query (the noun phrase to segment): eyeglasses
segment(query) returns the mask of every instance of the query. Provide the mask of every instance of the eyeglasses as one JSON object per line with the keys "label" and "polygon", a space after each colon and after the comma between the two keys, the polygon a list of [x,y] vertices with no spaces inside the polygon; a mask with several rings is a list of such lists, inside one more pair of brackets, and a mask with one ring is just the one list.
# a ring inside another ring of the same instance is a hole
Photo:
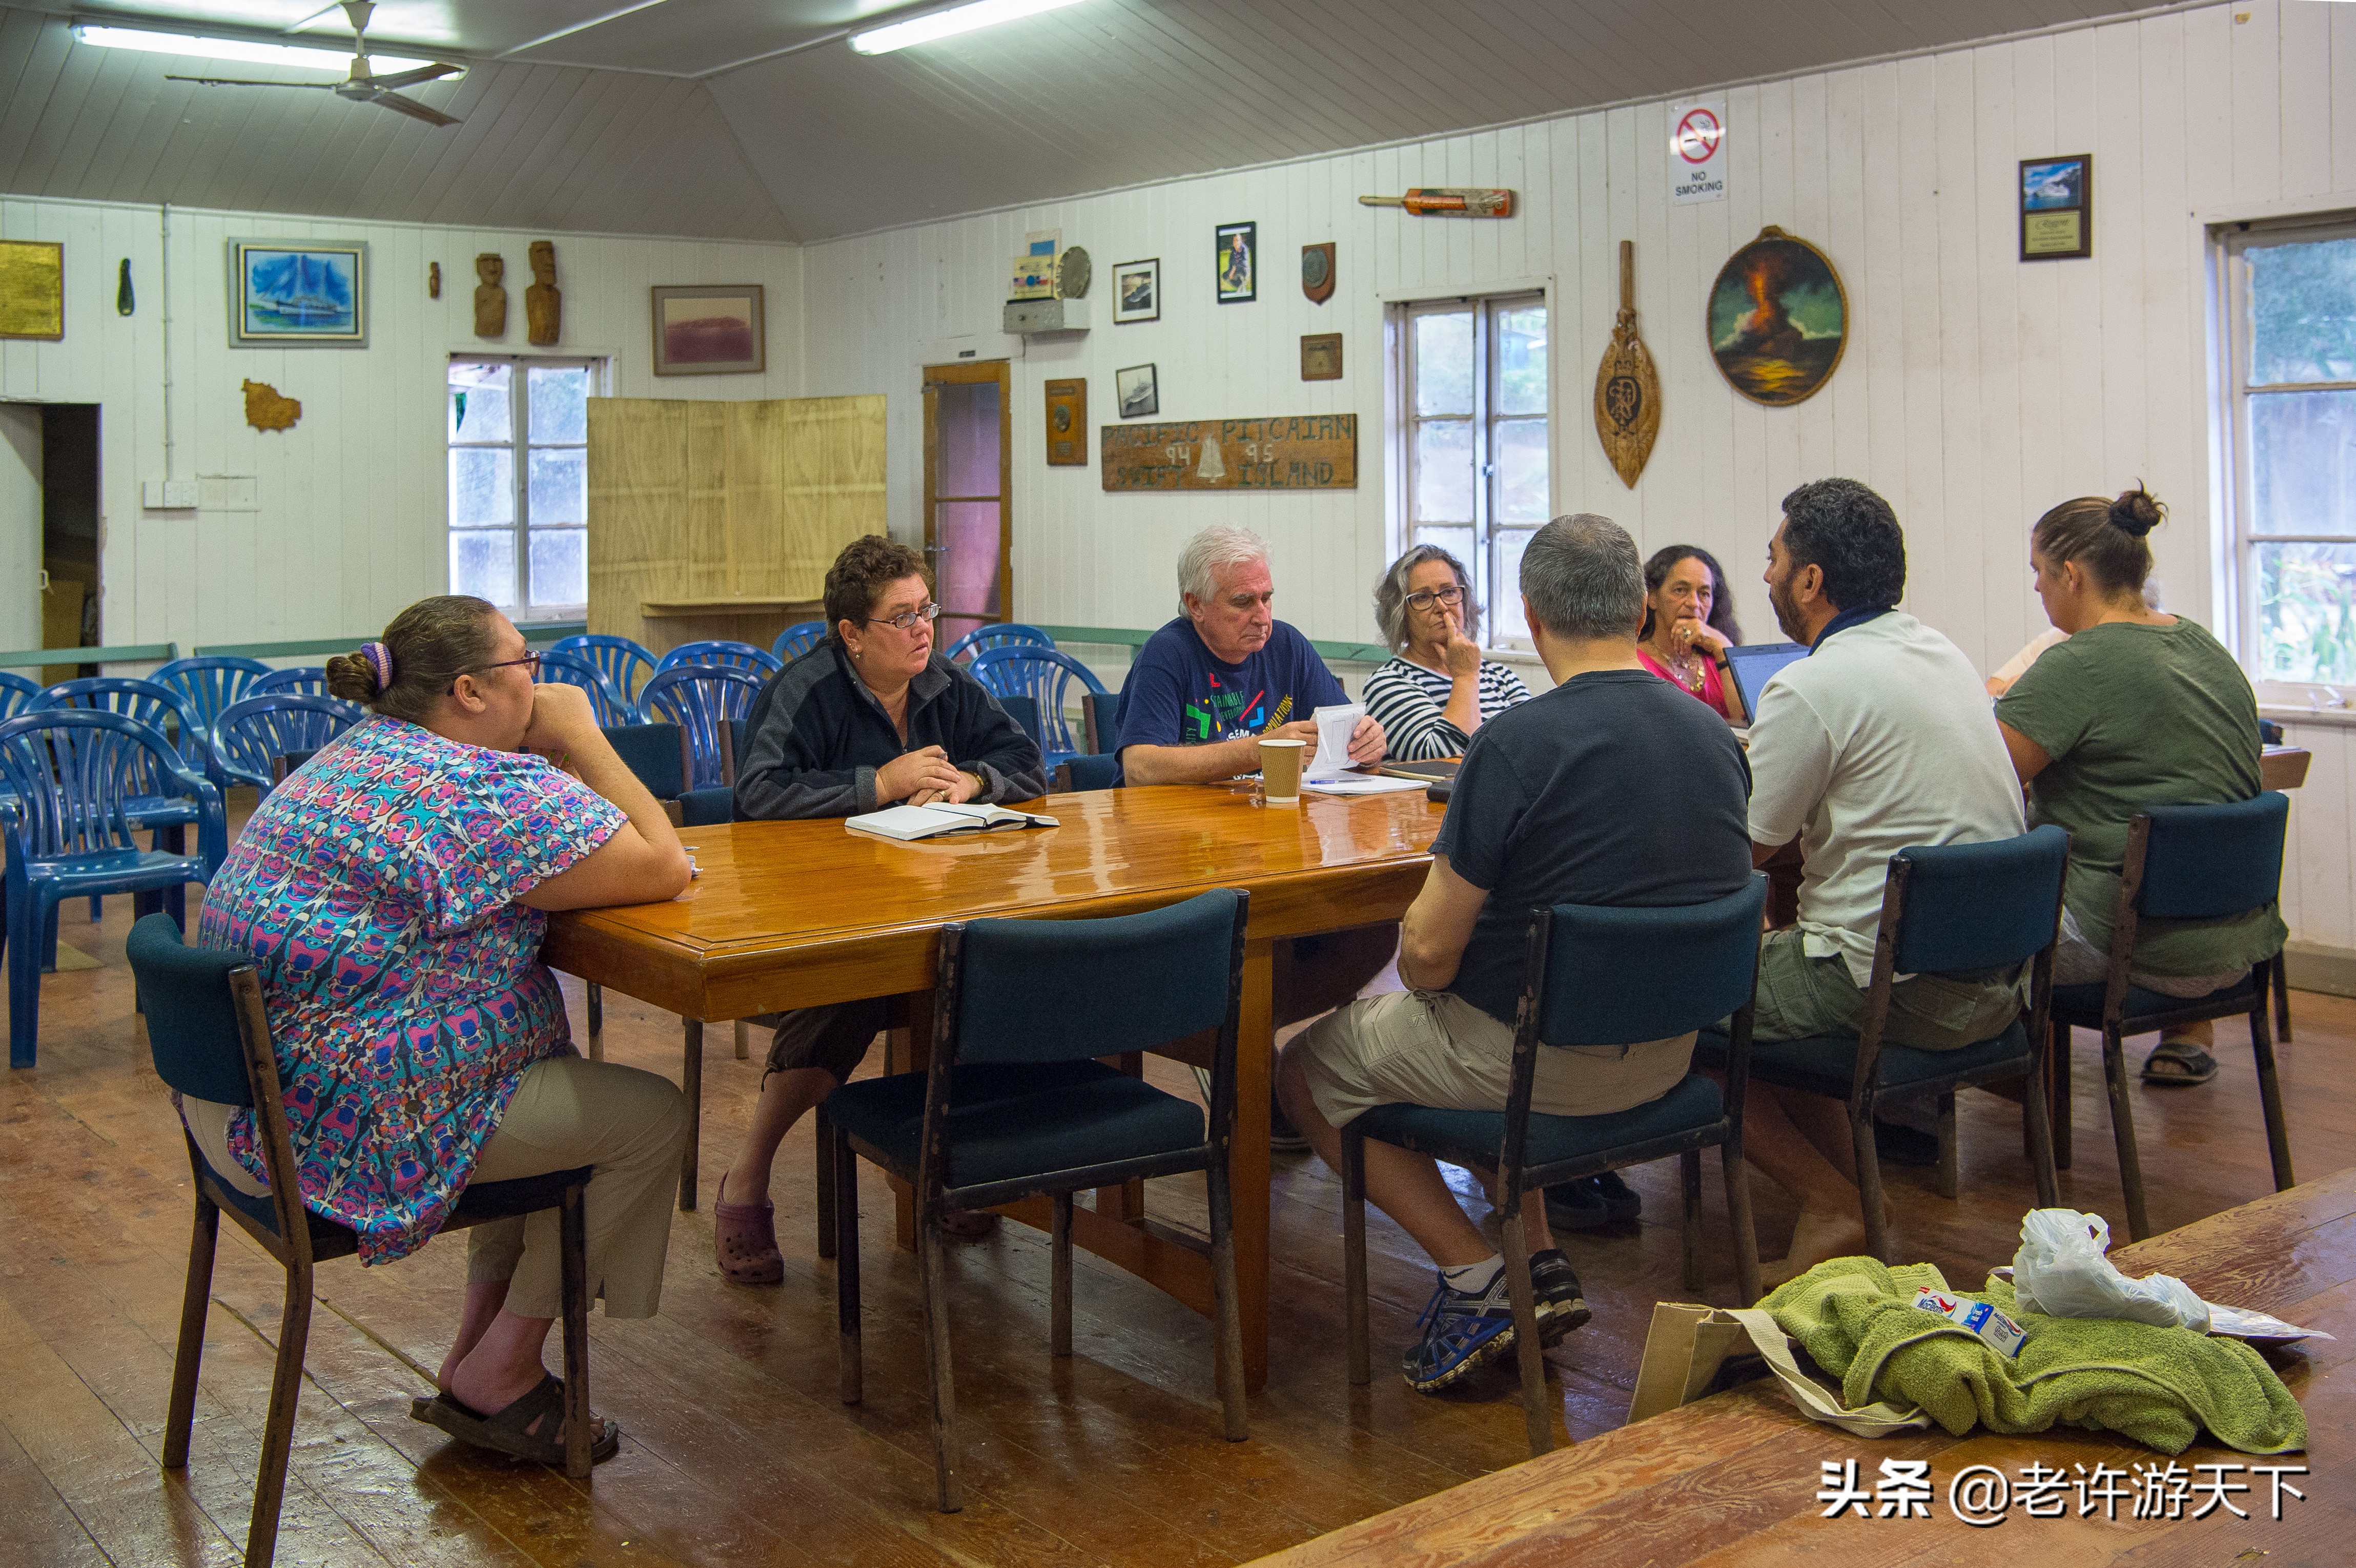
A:
{"label": "eyeglasses", "polygon": [[1435,604],[1452,608],[1462,603],[1464,597],[1464,590],[1460,586],[1442,589],[1420,591],[1408,595],[1406,602],[1419,611],[1429,610]]}
{"label": "eyeglasses", "polygon": [[921,622],[932,622],[941,613],[942,607],[937,603],[927,603],[922,606],[891,617],[871,617],[864,624],[885,624],[905,632],[912,629]]}
{"label": "eyeglasses", "polygon": [[[543,656],[536,651],[517,659],[494,663],[460,671],[460,675],[479,674],[503,667],[517,666],[528,667],[529,673],[537,680]],[[455,694],[455,678],[449,690],[451,694]]]}

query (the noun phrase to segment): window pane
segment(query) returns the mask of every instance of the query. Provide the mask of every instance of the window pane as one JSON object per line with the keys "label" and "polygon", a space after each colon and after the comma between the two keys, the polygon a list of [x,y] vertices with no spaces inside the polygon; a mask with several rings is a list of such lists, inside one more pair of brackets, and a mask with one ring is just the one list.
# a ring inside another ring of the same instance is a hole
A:
{"label": "window pane", "polygon": [[528,519],[533,529],[552,525],[585,523],[585,448],[532,449],[529,454]]}
{"label": "window pane", "polygon": [[530,530],[529,561],[530,603],[535,607],[579,605],[586,603],[585,530],[581,528],[533,528]]}
{"label": "window pane", "polygon": [[1493,541],[1492,603],[1487,642],[1495,646],[1513,641],[1527,644],[1531,639],[1523,615],[1519,582],[1519,567],[1524,551],[1534,529],[1500,529]]}
{"label": "window pane", "polygon": [[1541,419],[1502,421],[1495,426],[1497,473],[1495,516],[1497,522],[1543,524],[1551,517],[1547,421]]}
{"label": "window pane", "polygon": [[450,535],[450,592],[477,596],[505,609],[515,603],[515,539],[511,529],[453,530]]}
{"label": "window pane", "polygon": [[1415,427],[1416,493],[1415,517],[1418,521],[1459,522],[1473,518],[1472,428],[1468,421],[1422,422]]}
{"label": "window pane", "polygon": [[1545,414],[1547,411],[1547,309],[1540,304],[1496,313],[1497,412],[1503,414]]}
{"label": "window pane", "polygon": [[585,442],[586,417],[585,407],[589,390],[589,370],[584,367],[531,368],[529,371],[529,442]]}
{"label": "window pane", "polygon": [[505,364],[492,365],[453,363],[448,370],[449,409],[449,435],[451,440],[508,442],[513,440],[509,400],[510,367]]}
{"label": "window pane", "polygon": [[2259,657],[2261,677],[2291,681],[2350,682],[2356,679],[2356,544],[2287,543],[2254,545],[2251,555],[2258,581]]}
{"label": "window pane", "polygon": [[2356,391],[2261,393],[2249,398],[2254,504],[2253,533],[2356,533]]}
{"label": "window pane", "polygon": [[509,523],[513,521],[513,449],[502,448],[454,448],[450,450],[450,526],[456,528]]}
{"label": "window pane", "polygon": [[1415,411],[1419,414],[1469,414],[1472,410],[1473,315],[1469,312],[1424,314],[1415,317]]}
{"label": "window pane", "polygon": [[2356,237],[2252,248],[2245,254],[2250,270],[2252,365],[2250,379],[2255,384],[2356,379]]}

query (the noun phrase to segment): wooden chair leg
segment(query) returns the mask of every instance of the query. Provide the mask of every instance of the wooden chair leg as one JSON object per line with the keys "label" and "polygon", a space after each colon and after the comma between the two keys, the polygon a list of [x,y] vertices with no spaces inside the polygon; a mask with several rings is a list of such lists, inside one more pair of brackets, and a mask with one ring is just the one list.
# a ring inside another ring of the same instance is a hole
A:
{"label": "wooden chair leg", "polygon": [[2104,1068],[2131,1241],[2144,1239],[2149,1232],[2127,1080],[2123,1040],[2115,1027],[2106,1027],[2104,1032]]}
{"label": "wooden chair leg", "polygon": [[918,1239],[918,1262],[923,1288],[927,1367],[931,1387],[937,1471],[937,1508],[941,1513],[962,1510],[962,1489],[955,1422],[955,1398],[948,1325],[945,1254],[937,1212],[920,1217]]}
{"label": "wooden chair leg", "polygon": [[1072,1244],[1071,1238],[1073,1195],[1066,1191],[1053,1194],[1051,1241],[1051,1355],[1066,1360],[1072,1356]]}
{"label": "wooden chair leg", "polygon": [[2271,961],[2270,966],[2274,1005],[2276,1039],[2282,1043],[2293,1043],[2293,1037],[2289,1008],[2286,954],[2279,950]]}
{"label": "wooden chair leg", "polygon": [[749,1047],[750,1027],[746,1020],[739,1019],[733,1022],[734,1059],[738,1061],[749,1060]]}
{"label": "wooden chair leg", "polygon": [[2277,1192],[2296,1184],[2275,1055],[2269,1031],[2264,997],[2250,1015],[2253,1051],[2257,1072],[2272,1168]]}
{"label": "wooden chair leg", "polygon": [[1869,1102],[1861,1111],[1851,1115],[1852,1144],[1858,1173],[1862,1217],[1867,1235],[1867,1253],[1885,1264],[1890,1262],[1889,1232],[1884,1215],[1884,1195],[1873,1128],[1872,1106]]}
{"label": "wooden chair leg", "polygon": [[187,1466],[220,1221],[220,1211],[210,1199],[199,1192],[196,1199],[179,1335],[176,1353],[162,1459],[163,1468],[177,1470]]}
{"label": "wooden chair leg", "polygon": [[1346,1342],[1348,1379],[1353,1386],[1364,1387],[1371,1382],[1365,1246],[1365,1137],[1345,1125],[1342,1133]]}
{"label": "wooden chair leg", "polygon": [[1509,1195],[1503,1222],[1504,1264],[1515,1329],[1516,1346],[1528,1445],[1533,1457],[1549,1452],[1553,1445],[1553,1424],[1546,1381],[1520,1194]]}
{"label": "wooden chair leg", "polygon": [[[1958,1196],[1958,1154],[1954,1092],[1951,1087],[1938,1095],[1936,1103],[1937,1150],[1936,1189],[1943,1199],[1952,1201]],[[2033,1096],[2038,1093],[2037,1084],[2024,1083],[2025,1095]]]}
{"label": "wooden chair leg", "polygon": [[2046,1053],[2051,1063],[2051,1104],[2050,1124],[2053,1163],[2056,1171],[2072,1168],[2073,1132],[2072,1093],[2073,1031],[2066,1026],[2056,1024],[2051,1027]]}
{"label": "wooden chair leg", "polygon": [[838,1257],[835,1214],[836,1196],[836,1165],[830,1139],[831,1125],[822,1100],[815,1110],[815,1187],[817,1209],[817,1254],[821,1261]]}
{"label": "wooden chair leg", "polygon": [[678,1205],[680,1211],[693,1211],[698,1200],[701,1084],[704,1024],[700,1019],[682,1019],[683,1037],[681,1092],[689,1111],[690,1125],[682,1148]]}
{"label": "wooden chair leg", "polygon": [[2041,1072],[2030,1074],[2023,1102],[2024,1128],[2040,1208],[2060,1207],[2052,1123],[2045,1096],[2039,1090],[2038,1080],[2044,1075]]}
{"label": "wooden chair leg", "polygon": [[1700,1230],[1701,1210],[1701,1172],[1699,1149],[1688,1149],[1680,1156],[1680,1172],[1683,1206],[1683,1286],[1690,1296],[1698,1296],[1705,1288],[1703,1249]]}
{"label": "wooden chair leg", "polygon": [[586,1009],[589,1060],[596,1061],[604,1061],[602,986],[594,981],[586,984]]}
{"label": "wooden chair leg", "polygon": [[284,1497],[285,1477],[301,1384],[312,1303],[312,1270],[306,1262],[288,1268],[285,1298],[254,1494],[245,1560],[250,1568],[268,1568],[273,1560]]}
{"label": "wooden chair leg", "polygon": [[840,1398],[844,1404],[859,1404],[863,1397],[863,1357],[862,1342],[857,1157],[846,1137],[830,1123],[821,1122],[822,1157],[830,1158],[834,1169],[834,1242],[838,1291]]}
{"label": "wooden chair leg", "polygon": [[1741,1305],[1753,1305],[1763,1296],[1748,1177],[1748,1161],[1740,1155],[1738,1143],[1720,1145],[1721,1167],[1726,1187],[1735,1249],[1738,1291]]}
{"label": "wooden chair leg", "polygon": [[[1243,1442],[1248,1435],[1238,1282],[1232,1232],[1232,1208],[1229,1173],[1225,1164],[1215,1161],[1206,1172],[1212,1258],[1216,1314],[1215,1371],[1223,1413],[1224,1435],[1229,1442]],[[1364,1296],[1358,1297],[1362,1320]]]}
{"label": "wooden chair leg", "polygon": [[585,1184],[566,1187],[561,1200],[560,1217],[562,1341],[565,1390],[565,1473],[573,1478],[587,1478],[594,1465],[589,1378],[588,1304],[585,1251]]}

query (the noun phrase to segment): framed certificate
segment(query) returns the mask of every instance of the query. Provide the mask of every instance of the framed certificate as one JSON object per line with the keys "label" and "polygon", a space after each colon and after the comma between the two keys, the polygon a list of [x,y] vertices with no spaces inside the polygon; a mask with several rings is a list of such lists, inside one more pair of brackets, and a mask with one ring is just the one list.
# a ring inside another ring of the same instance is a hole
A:
{"label": "framed certificate", "polygon": [[2091,257],[2091,154],[2068,156],[2021,160],[2019,166],[2019,258],[2022,261]]}

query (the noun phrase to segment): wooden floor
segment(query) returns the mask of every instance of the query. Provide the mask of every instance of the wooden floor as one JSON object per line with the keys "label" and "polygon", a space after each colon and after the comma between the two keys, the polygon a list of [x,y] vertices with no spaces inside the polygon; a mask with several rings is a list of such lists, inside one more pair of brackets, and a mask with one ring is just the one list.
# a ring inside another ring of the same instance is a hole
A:
{"label": "wooden floor", "polygon": [[[419,1563],[1221,1563],[1250,1559],[1519,1460],[1526,1449],[1509,1366],[1454,1398],[1416,1397],[1388,1371],[1430,1288],[1421,1255],[1387,1221],[1370,1220],[1377,1381],[1355,1396],[1344,1382],[1337,1181],[1310,1156],[1279,1156],[1275,1186],[1272,1375],[1245,1445],[1219,1440],[1205,1322],[1135,1280],[1080,1254],[1075,1359],[1059,1367],[1048,1358],[1044,1238],[1018,1226],[955,1254],[955,1343],[969,1503],[960,1516],[935,1515],[913,1256],[892,1247],[889,1198],[871,1170],[862,1182],[868,1402],[850,1409],[836,1401],[831,1265],[815,1261],[807,1127],[786,1146],[775,1190],[787,1278],[780,1290],[729,1286],[711,1262],[710,1188],[741,1133],[761,1064],[732,1060],[726,1029],[713,1029],[706,1072],[704,1210],[676,1223],[663,1314],[647,1322],[593,1323],[595,1403],[625,1428],[624,1450],[587,1484],[456,1447],[406,1415],[444,1349],[464,1279],[464,1245],[453,1238],[391,1268],[322,1267],[279,1561]],[[123,955],[130,901],[114,898],[98,927],[70,909],[62,939],[98,963],[46,978],[39,1067],[0,1076],[0,1563],[232,1563],[241,1552],[283,1275],[225,1225],[189,1471],[165,1477],[157,1463],[189,1223],[187,1166],[176,1120],[146,1061]],[[1674,1162],[1628,1173],[1647,1204],[1643,1222],[1568,1238],[1596,1318],[1552,1354],[1569,1433],[1582,1438],[1620,1424],[1652,1301],[1681,1297]],[[2271,1189],[2248,1051],[2226,1028],[2220,1081],[2204,1091],[2135,1091],[2155,1225],[2169,1229]],[[1900,1253],[1968,1284],[2011,1255],[2031,1192],[2015,1106],[1970,1092],[1962,1105],[1964,1200],[1938,1200],[1922,1170],[1892,1170]],[[2279,1050],[2293,1149],[2303,1179],[2348,1165],[2356,1152],[2356,1001],[2297,996],[2297,1043]],[[2077,1169],[2062,1176],[2063,1201],[2119,1217],[2118,1189],[2093,1037],[2076,1046]],[[608,993],[608,1058],[677,1075],[677,1022]],[[1151,1205],[1175,1223],[1200,1223],[1200,1180],[1155,1182]],[[1706,1214],[1718,1302],[1733,1291],[1713,1158]],[[1793,1208],[1763,1181],[1757,1188],[1762,1254],[1783,1250]]]}

